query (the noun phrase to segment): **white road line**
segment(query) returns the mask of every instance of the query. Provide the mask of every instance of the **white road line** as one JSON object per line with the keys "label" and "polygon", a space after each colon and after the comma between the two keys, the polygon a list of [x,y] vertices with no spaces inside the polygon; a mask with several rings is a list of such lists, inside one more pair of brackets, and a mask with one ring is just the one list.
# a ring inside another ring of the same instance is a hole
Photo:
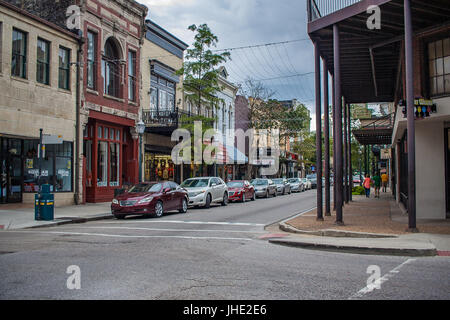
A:
{"label": "white road line", "polygon": [[123,223],[127,224],[140,223],[166,223],[187,224],[197,224],[218,225],[242,226],[265,226],[265,224],[249,223],[244,223],[222,222],[218,222],[196,221],[188,221],[166,220],[138,220],[126,221],[120,220],[122,221],[108,222],[103,222],[98,221],[94,223],[99,224],[112,224]]}
{"label": "white road line", "polygon": [[62,232],[56,231],[31,231],[25,230],[27,231],[9,231],[7,232],[24,233],[50,234],[76,235],[95,236],[101,237],[132,238],[172,238],[181,239],[204,240],[225,240],[248,241],[252,241],[255,239],[245,238],[238,238],[216,237],[203,237],[181,236],[149,236],[127,235],[116,235],[112,234],[92,233],[66,232],[60,231]]}
{"label": "white road line", "polygon": [[307,209],[301,212],[296,214],[297,213],[294,213],[287,218],[280,221],[280,223],[284,223],[289,220],[293,219],[306,213],[317,208],[317,206],[314,206],[314,207]]}
{"label": "white road line", "polygon": [[[400,272],[398,271],[405,265],[411,262],[417,260],[415,259],[408,259],[398,266],[390,271],[382,277],[376,281],[378,286],[379,284],[380,286],[391,278],[396,274]],[[363,288],[356,293],[349,297],[348,300],[362,297],[366,294],[372,292],[375,288],[372,286],[367,285],[367,286]]]}
{"label": "white road line", "polygon": [[213,230],[208,230],[186,229],[165,229],[153,228],[131,227],[113,227],[100,226],[96,227],[70,227],[68,228],[75,229],[113,229],[136,230],[157,231],[178,232],[214,232],[235,233],[256,233],[258,234],[263,233],[267,233],[264,231],[257,231],[235,230],[221,230],[217,229]]}

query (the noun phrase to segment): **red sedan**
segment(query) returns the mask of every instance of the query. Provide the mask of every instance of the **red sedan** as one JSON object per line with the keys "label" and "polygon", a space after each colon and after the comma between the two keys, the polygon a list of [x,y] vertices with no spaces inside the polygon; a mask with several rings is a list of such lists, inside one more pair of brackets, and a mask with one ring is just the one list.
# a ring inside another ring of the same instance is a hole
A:
{"label": "red sedan", "polygon": [[128,215],[146,215],[156,217],[160,217],[165,213],[170,211],[177,210],[181,213],[186,213],[188,206],[188,193],[175,182],[167,181],[165,182],[159,182],[141,183],[134,186],[126,192],[117,196],[112,202],[111,207],[112,214],[118,219],[122,219]]}
{"label": "red sedan", "polygon": [[244,202],[248,199],[251,199],[253,202],[256,198],[256,196],[254,188],[247,180],[232,180],[234,181],[230,181],[227,183],[228,189],[228,197],[229,201],[239,201]]}

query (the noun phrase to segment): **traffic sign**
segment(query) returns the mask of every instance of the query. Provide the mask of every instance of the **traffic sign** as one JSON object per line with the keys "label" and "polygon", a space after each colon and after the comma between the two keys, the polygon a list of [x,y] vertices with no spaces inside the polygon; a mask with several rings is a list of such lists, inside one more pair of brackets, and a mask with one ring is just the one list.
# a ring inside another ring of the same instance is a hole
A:
{"label": "traffic sign", "polygon": [[44,145],[49,144],[61,144],[63,143],[63,139],[62,135],[50,135],[44,134],[42,137],[42,142]]}

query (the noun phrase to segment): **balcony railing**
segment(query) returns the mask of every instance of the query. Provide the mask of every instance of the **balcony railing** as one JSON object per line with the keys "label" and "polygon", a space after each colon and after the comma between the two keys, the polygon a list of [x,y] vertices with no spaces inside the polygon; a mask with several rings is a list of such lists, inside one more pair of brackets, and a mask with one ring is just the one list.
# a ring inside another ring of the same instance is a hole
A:
{"label": "balcony railing", "polygon": [[[175,129],[182,125],[183,118],[184,119],[196,116],[197,114],[176,108],[173,110],[144,110],[142,113],[142,120],[146,126],[151,127],[160,127],[173,128]],[[209,121],[208,124],[213,127],[214,121]]]}
{"label": "balcony railing", "polygon": [[311,22],[315,20],[333,13],[347,7],[364,0],[307,0],[308,22]]}

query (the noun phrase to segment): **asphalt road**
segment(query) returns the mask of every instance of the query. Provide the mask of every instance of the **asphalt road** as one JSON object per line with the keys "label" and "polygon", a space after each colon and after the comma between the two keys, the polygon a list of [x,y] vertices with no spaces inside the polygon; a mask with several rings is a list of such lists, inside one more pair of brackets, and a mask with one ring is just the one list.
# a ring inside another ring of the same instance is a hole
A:
{"label": "asphalt road", "polygon": [[[450,299],[450,257],[417,258],[361,255],[309,250],[279,246],[266,242],[269,232],[265,230],[265,226],[313,208],[316,200],[314,190],[302,193],[257,200],[253,202],[231,204],[225,207],[219,205],[206,209],[191,209],[185,214],[168,214],[159,219],[130,217],[124,220],[106,220],[47,228],[0,232],[0,299],[271,299]],[[382,275],[380,289],[367,288],[368,266],[376,266]],[[68,266],[78,266],[80,271],[80,289],[68,289],[67,282],[70,276],[67,272]]]}

